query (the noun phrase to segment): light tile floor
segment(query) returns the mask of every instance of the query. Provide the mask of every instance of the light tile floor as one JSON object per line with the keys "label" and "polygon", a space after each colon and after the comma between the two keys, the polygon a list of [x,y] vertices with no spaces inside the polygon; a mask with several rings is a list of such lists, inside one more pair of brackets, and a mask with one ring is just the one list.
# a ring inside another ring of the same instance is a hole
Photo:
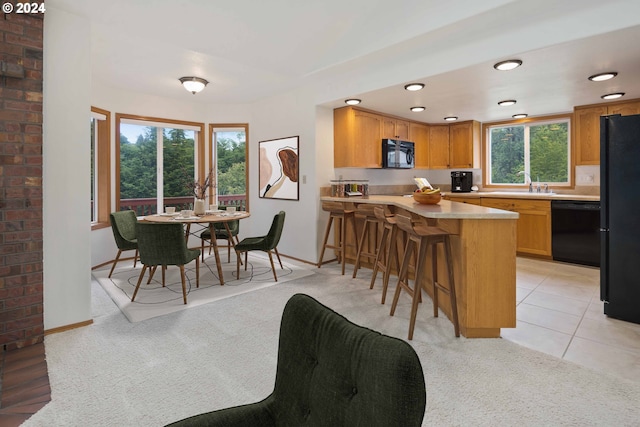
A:
{"label": "light tile floor", "polygon": [[603,304],[600,300],[600,272],[598,268],[518,257],[517,262],[517,328],[502,329],[502,338],[519,344],[581,365],[591,369],[640,382],[640,325],[609,318],[603,312]]}

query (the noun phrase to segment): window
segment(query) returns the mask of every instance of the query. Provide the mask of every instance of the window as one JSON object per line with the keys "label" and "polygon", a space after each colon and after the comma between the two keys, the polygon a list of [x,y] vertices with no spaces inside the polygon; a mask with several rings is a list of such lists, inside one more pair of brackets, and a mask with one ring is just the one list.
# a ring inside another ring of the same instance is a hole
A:
{"label": "window", "polygon": [[484,126],[487,138],[486,153],[487,172],[485,176],[485,184],[489,186],[527,186],[531,183],[546,183],[552,186],[570,186],[570,118],[556,118],[545,120],[533,120],[522,122],[503,123]]}
{"label": "window", "polygon": [[212,146],[216,148],[209,151],[215,156],[217,191],[218,204],[225,205],[234,205],[244,210],[248,210],[247,183],[247,143],[248,125],[244,124],[217,125],[213,123],[210,127]]}
{"label": "window", "polygon": [[119,138],[117,149],[118,168],[117,173],[119,177],[116,184],[118,195],[118,210],[132,209],[140,216],[162,212],[165,206],[175,206],[179,210],[192,206],[194,199],[187,184],[201,178],[205,173],[202,149],[203,145],[201,140],[204,124],[158,119],[143,118],[118,114],[116,119]]}
{"label": "window", "polygon": [[92,229],[102,228],[108,226],[110,209],[110,164],[110,112],[95,107],[91,107],[90,125],[91,129],[90,142],[90,156],[91,168],[90,187],[91,219]]}

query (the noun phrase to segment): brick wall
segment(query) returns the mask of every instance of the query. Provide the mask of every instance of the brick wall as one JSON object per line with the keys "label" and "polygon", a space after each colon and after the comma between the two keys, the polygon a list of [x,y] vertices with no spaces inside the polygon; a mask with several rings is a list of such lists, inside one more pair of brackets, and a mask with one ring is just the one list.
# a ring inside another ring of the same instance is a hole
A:
{"label": "brick wall", "polygon": [[7,350],[28,346],[43,341],[44,332],[43,311],[43,261],[42,168],[43,44],[43,14],[25,15],[14,13],[3,13],[0,19],[0,60],[15,71],[17,65],[24,69],[24,77],[12,77],[0,74],[0,344]]}

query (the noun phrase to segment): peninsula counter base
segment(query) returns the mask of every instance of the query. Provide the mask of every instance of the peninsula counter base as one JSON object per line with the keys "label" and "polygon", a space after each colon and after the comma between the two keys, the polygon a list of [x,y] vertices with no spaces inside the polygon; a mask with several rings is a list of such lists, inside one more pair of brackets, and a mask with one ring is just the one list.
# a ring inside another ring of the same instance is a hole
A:
{"label": "peninsula counter base", "polygon": [[[442,228],[451,233],[451,239],[454,269],[454,278],[458,303],[458,314],[461,334],[468,338],[500,338],[500,328],[512,328],[516,326],[516,235],[517,213],[490,208],[441,200],[440,205],[418,205],[410,198],[395,196],[370,196],[370,199],[347,199],[322,196],[322,200],[339,201],[350,203],[370,203],[388,206],[392,212],[414,218]],[[426,274],[418,279],[419,285],[433,298],[431,268]],[[448,296],[439,293],[439,309],[451,319],[451,306]],[[446,267],[443,256],[438,252],[438,278],[446,284]],[[423,309],[418,311],[418,322],[422,316],[432,316],[431,312]],[[431,255],[429,251],[426,255],[427,265],[431,265],[430,259]],[[357,224],[359,237],[362,224]],[[347,261],[352,261],[347,253]],[[393,276],[390,284],[395,283]],[[347,236],[353,235],[347,231]]]}

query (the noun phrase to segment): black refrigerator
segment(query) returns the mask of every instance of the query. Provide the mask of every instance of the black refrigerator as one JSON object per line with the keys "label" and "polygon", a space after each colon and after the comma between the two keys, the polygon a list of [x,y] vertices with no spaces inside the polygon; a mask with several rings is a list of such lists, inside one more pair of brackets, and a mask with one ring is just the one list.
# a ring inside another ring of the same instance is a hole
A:
{"label": "black refrigerator", "polygon": [[607,316],[640,324],[640,115],[625,116],[613,115],[601,117],[600,127],[601,151],[600,167],[601,177],[601,263],[600,267],[601,285],[601,300],[605,302],[603,311]]}

